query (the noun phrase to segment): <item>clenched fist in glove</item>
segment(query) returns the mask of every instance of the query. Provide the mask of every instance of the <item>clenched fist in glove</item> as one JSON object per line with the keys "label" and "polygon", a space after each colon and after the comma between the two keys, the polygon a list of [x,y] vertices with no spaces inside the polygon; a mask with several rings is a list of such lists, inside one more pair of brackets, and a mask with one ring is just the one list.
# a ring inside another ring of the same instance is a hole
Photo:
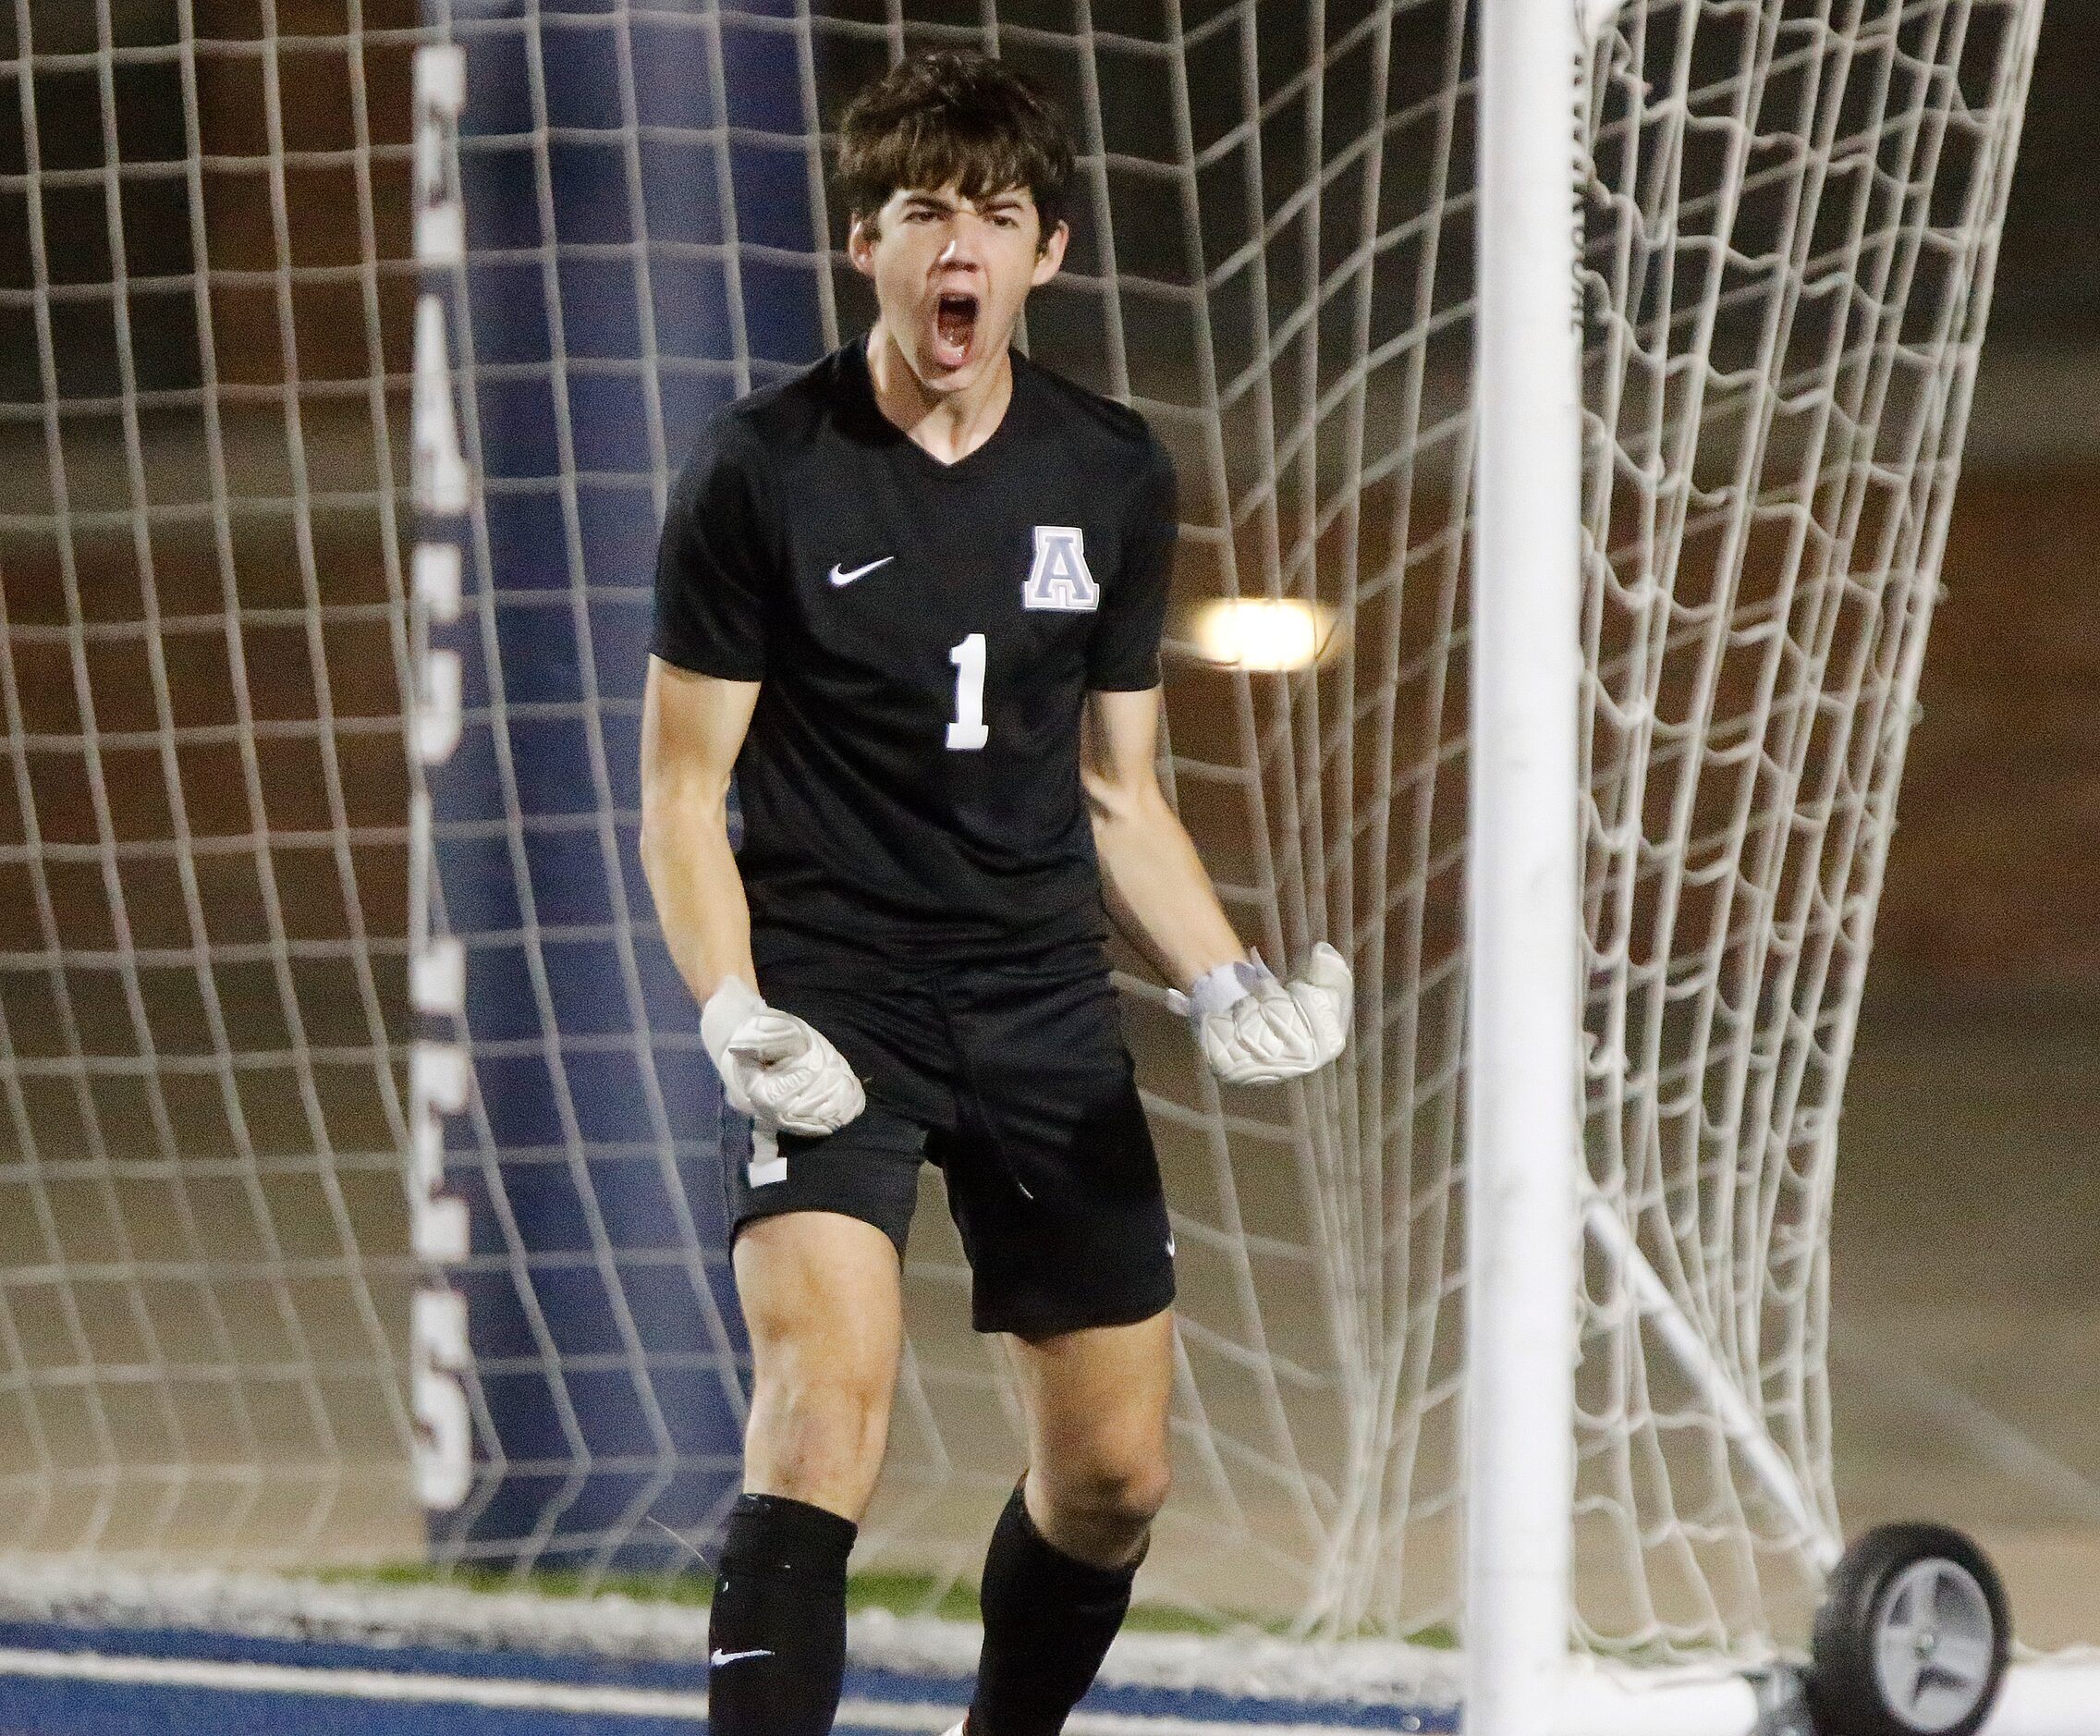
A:
{"label": "clenched fist in glove", "polygon": [[702,1040],[718,1070],[729,1106],[751,1117],[759,1130],[817,1137],[836,1131],[859,1116],[866,1105],[861,1082],[835,1046],[803,1019],[772,1008],[739,977],[726,977],[702,1008]]}
{"label": "clenched fist in glove", "polygon": [[1218,967],[1197,980],[1186,995],[1169,993],[1169,1005],[1189,1017],[1200,1047],[1213,1072],[1230,1084],[1266,1084],[1307,1074],[1335,1059],[1345,1046],[1351,1022],[1353,982],[1349,968],[1337,948],[1324,942],[1317,944],[1302,975],[1284,984],[1258,959]]}

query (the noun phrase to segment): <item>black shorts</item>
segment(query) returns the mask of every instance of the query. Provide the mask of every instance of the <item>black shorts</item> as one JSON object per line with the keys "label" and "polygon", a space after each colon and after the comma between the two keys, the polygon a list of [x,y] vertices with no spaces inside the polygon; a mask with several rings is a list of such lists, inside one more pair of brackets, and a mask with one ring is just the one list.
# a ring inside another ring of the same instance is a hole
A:
{"label": "black shorts", "polygon": [[903,1255],[923,1159],[942,1168],[951,1212],[972,1271],[972,1320],[976,1330],[1040,1338],[1082,1327],[1135,1323],[1166,1309],[1174,1299],[1173,1246],[1157,1164],[1101,947],[1091,943],[1022,963],[919,972],[844,961],[826,970],[781,963],[760,972],[767,1003],[805,1019],[832,1041],[863,1081],[868,1106],[854,1121],[827,1137],[754,1140],[747,1119],[726,1115],[723,1166],[731,1236],[754,1218],[810,1209],[845,1214],[882,1229]]}

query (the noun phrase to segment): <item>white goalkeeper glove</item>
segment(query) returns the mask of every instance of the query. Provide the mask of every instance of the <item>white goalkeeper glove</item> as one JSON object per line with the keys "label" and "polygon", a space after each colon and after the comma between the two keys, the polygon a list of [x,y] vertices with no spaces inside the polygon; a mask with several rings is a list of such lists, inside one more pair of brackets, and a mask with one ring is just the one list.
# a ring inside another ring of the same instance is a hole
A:
{"label": "white goalkeeper glove", "polygon": [[1351,1022],[1353,979],[1349,966],[1336,948],[1325,942],[1317,944],[1303,974],[1287,984],[1279,982],[1260,959],[1218,967],[1197,980],[1186,995],[1169,992],[1168,1005],[1188,1017],[1206,1062],[1219,1078],[1231,1084],[1265,1084],[1305,1075],[1334,1060],[1345,1046]]}
{"label": "white goalkeeper glove", "polygon": [[702,1009],[702,1041],[722,1079],[725,1097],[731,1107],[750,1117],[760,1130],[815,1137],[830,1133],[855,1119],[866,1106],[861,1083],[843,1057],[823,1034],[798,1016],[770,1008],[756,991],[734,976],[726,978]]}

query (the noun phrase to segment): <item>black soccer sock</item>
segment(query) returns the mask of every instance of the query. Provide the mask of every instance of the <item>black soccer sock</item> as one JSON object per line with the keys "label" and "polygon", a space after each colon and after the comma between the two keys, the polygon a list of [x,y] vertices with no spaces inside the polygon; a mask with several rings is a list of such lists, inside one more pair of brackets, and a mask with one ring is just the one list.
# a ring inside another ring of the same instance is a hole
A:
{"label": "black soccer sock", "polygon": [[746,1494],[738,1500],[725,1536],[710,1615],[709,1728],[714,1736],[825,1736],[831,1730],[841,1691],[845,1659],[847,1560],[858,1531],[853,1521],[788,1498]]}
{"label": "black soccer sock", "polygon": [[1129,1609],[1136,1565],[1105,1571],[1066,1555],[1042,1536],[1028,1515],[1018,1487],[997,1522],[987,1555],[980,1599],[984,1632],[969,1736],[1057,1736],[1068,1715],[1090,1687]]}

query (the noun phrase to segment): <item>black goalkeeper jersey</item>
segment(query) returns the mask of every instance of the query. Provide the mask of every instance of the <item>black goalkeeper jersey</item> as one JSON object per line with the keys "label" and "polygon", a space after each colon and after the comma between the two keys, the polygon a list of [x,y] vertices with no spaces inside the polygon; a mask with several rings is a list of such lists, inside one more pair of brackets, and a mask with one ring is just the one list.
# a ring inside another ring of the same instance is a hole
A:
{"label": "black goalkeeper jersey", "polygon": [[979,449],[945,466],[881,415],[859,339],[790,380],[749,395],[715,417],[674,490],[659,551],[653,650],[668,663],[705,675],[763,683],[736,771],[744,827],[739,855],[758,964],[862,954],[926,964],[1019,957],[1105,933],[1099,880],[1078,764],[1083,693],[1154,687],[1177,523],[1172,462],[1138,414],[1013,356],[1013,396],[999,426]]}

